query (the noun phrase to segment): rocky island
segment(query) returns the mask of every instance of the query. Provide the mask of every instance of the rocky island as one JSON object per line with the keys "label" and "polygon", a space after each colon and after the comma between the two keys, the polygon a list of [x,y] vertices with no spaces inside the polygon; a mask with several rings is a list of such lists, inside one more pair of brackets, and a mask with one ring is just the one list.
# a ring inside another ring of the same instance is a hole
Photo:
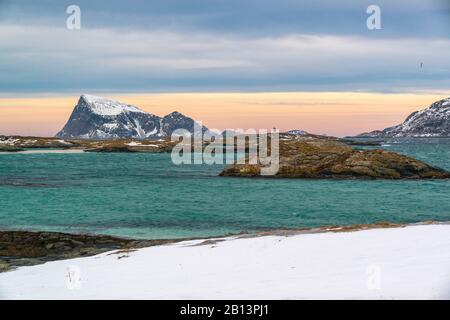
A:
{"label": "rocky island", "polygon": [[[386,179],[445,179],[450,178],[450,172],[429,165],[423,162],[404,155],[379,149],[371,150],[358,150],[336,139],[307,136],[294,136],[289,139],[285,137],[280,140],[280,167],[278,173],[271,177],[280,178],[334,179],[373,179],[377,178]],[[260,177],[261,164],[234,164],[228,166],[221,172],[219,176],[254,177]]]}
{"label": "rocky island", "polygon": [[39,149],[77,150],[88,152],[148,152],[153,153],[170,152],[175,144],[169,139],[160,139],[156,140],[142,139],[125,138],[97,140],[93,139],[64,139],[49,137],[33,137],[11,136],[0,136],[0,152],[23,152],[28,150]]}

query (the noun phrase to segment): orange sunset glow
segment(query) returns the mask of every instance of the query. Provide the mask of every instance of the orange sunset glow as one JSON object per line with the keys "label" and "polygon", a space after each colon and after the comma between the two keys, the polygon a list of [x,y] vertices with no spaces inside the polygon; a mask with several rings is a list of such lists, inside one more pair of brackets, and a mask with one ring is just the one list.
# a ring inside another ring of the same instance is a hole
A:
{"label": "orange sunset glow", "polygon": [[[391,94],[340,92],[280,92],[276,93],[173,93],[100,95],[134,105],[148,112],[161,116],[174,111],[178,111],[199,121],[211,129],[264,128],[278,128],[282,131],[293,129],[301,129],[313,133],[338,136],[353,135],[371,130],[380,129],[400,123],[412,112],[426,107],[435,101],[450,96],[440,93],[421,94],[417,93]],[[0,135],[20,135],[53,136],[64,126],[78,100],[78,96],[63,96],[12,98],[0,98]]]}

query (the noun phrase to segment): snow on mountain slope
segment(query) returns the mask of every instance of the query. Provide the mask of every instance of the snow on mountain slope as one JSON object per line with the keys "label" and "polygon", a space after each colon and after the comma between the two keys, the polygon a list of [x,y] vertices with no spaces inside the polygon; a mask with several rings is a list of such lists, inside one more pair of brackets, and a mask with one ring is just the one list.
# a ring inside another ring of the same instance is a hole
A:
{"label": "snow on mountain slope", "polygon": [[302,130],[296,129],[292,130],[286,132],[287,134],[300,135],[308,135],[308,132]]}
{"label": "snow on mountain slope", "polygon": [[[57,137],[66,138],[93,139],[107,139],[130,138],[145,139],[170,137],[173,131],[177,129],[185,129],[192,133],[194,129],[194,120],[177,112],[174,112],[162,118],[158,116],[147,113],[135,106],[121,103],[117,101],[100,97],[89,95],[82,95],[74,109],[68,121],[64,127],[57,135]],[[208,130],[204,126],[203,131]]]}
{"label": "snow on mountain slope", "polygon": [[82,95],[83,100],[85,101],[92,111],[94,113],[98,115],[105,116],[116,116],[124,112],[130,112],[145,113],[145,112],[136,107],[132,105],[123,104],[119,102],[112,100],[96,96],[90,95]]}
{"label": "snow on mountain slope", "polygon": [[406,120],[402,124],[384,129],[361,134],[357,137],[439,137],[450,137],[450,98],[447,98],[434,103],[429,107],[423,110],[415,112],[408,116]]}

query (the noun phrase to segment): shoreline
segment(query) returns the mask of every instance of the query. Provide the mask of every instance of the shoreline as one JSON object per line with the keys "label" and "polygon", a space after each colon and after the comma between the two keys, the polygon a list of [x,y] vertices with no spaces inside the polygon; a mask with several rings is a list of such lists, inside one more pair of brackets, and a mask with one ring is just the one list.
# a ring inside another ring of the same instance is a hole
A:
{"label": "shoreline", "polygon": [[395,226],[381,225],[375,228],[364,225],[348,228],[335,227],[321,232],[294,231],[223,237],[210,239],[190,240],[136,249],[121,249],[103,253],[93,256],[49,262],[45,264],[21,268],[8,272],[0,273],[0,299],[199,299],[408,299],[450,299],[450,275],[449,271],[450,251],[446,250],[450,245],[450,224],[429,222]]}
{"label": "shoreline", "polygon": [[14,270],[19,267],[39,265],[47,262],[94,256],[103,253],[117,250],[132,251],[153,246],[168,245],[188,241],[202,241],[197,245],[206,245],[233,239],[244,239],[275,236],[284,237],[313,234],[336,233],[352,232],[379,229],[405,228],[411,226],[438,225],[450,225],[450,221],[422,221],[414,223],[402,223],[380,222],[369,224],[359,224],[339,226],[327,226],[307,228],[287,228],[253,232],[245,231],[218,236],[173,238],[163,239],[137,239],[98,234],[82,233],[72,233],[41,231],[13,230],[0,230],[0,273]]}

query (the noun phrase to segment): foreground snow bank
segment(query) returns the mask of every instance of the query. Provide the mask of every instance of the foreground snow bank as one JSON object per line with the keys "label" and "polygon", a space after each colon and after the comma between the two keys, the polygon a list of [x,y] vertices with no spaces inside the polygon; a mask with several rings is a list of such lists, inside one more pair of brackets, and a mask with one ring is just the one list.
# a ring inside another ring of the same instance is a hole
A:
{"label": "foreground snow bank", "polygon": [[307,298],[372,299],[450,299],[450,225],[422,225],[403,228],[381,229],[341,233],[298,234],[286,237],[280,236],[268,236],[252,238],[231,238],[218,242],[197,240],[162,246],[150,247],[127,253],[107,253],[92,257],[53,262],[37,266],[20,268],[15,271],[0,274],[0,298],[69,299],[125,298],[174,299],[299,299]]}

